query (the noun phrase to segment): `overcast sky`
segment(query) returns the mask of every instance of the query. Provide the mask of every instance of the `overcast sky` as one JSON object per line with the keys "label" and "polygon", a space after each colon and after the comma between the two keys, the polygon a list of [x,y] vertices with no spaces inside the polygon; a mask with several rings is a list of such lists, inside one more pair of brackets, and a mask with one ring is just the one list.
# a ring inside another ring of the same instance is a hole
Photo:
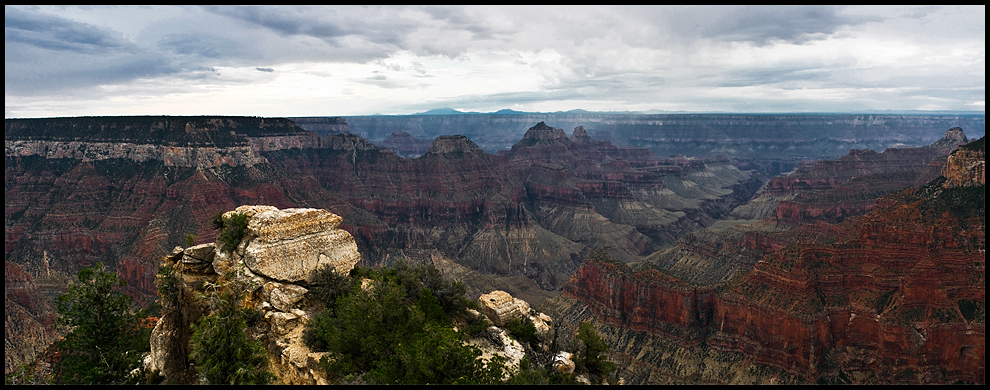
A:
{"label": "overcast sky", "polygon": [[760,7],[542,7],[520,6],[490,7],[341,7],[223,6],[189,7],[5,6],[5,118],[98,115],[222,115],[297,116],[407,114],[441,107],[484,112],[506,109],[549,112],[582,109],[591,111],[850,112],[893,110],[950,110],[985,111],[985,6],[834,7],[824,6]]}

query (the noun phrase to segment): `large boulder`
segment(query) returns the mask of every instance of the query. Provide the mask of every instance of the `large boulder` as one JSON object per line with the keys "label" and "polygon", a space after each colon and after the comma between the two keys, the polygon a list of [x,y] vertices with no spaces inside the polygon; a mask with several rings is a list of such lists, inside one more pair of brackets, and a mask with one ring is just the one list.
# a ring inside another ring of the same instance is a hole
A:
{"label": "large boulder", "polygon": [[249,214],[246,239],[247,244],[243,254],[244,263],[252,272],[269,278],[291,283],[304,282],[313,282],[314,271],[324,265],[331,265],[337,272],[346,273],[355,266],[361,259],[355,240],[348,232],[337,228],[343,218],[325,210],[315,209],[294,208],[279,210],[273,207],[243,206],[234,211]]}
{"label": "large boulder", "polygon": [[497,326],[502,327],[507,323],[514,319],[522,319],[530,316],[530,305],[525,301],[511,296],[506,292],[497,290],[490,293],[481,295],[478,300],[481,311]]}

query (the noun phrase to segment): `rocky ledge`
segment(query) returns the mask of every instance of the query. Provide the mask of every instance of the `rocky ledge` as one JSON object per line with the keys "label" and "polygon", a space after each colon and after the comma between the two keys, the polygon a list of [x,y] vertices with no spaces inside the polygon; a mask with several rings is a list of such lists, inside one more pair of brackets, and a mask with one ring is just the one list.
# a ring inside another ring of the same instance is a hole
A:
{"label": "rocky ledge", "polygon": [[[325,210],[311,209],[278,209],[272,206],[241,206],[224,214],[226,221],[237,214],[245,214],[247,223],[244,235],[231,251],[225,251],[222,244],[210,243],[186,248],[176,247],[171,254],[163,259],[165,272],[161,273],[156,281],[162,291],[173,291],[162,298],[163,316],[154,329],[151,340],[151,353],[145,363],[147,371],[159,373],[167,383],[194,383],[196,375],[186,361],[190,350],[191,324],[213,311],[205,298],[209,289],[243,288],[247,304],[262,314],[263,319],[246,330],[250,337],[261,341],[269,355],[270,369],[285,384],[325,384],[325,378],[317,365],[323,353],[311,351],[302,340],[303,325],[312,317],[311,306],[305,298],[312,276],[318,268],[328,264],[339,273],[347,273],[362,259],[351,234],[337,228],[342,218]],[[170,272],[178,277],[178,283],[168,282]]]}

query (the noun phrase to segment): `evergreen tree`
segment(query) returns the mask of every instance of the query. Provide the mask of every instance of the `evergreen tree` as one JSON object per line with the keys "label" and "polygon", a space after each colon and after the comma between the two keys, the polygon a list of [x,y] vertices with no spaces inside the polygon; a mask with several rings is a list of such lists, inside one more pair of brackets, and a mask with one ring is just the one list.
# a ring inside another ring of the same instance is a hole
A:
{"label": "evergreen tree", "polygon": [[245,333],[250,318],[258,313],[250,309],[237,309],[240,296],[233,291],[241,288],[228,286],[210,298],[214,313],[200,318],[192,327],[193,331],[190,343],[192,349],[191,356],[200,374],[207,384],[265,384],[274,382],[277,378],[266,370],[268,358],[260,342],[249,339]]}
{"label": "evergreen tree", "polygon": [[606,352],[610,349],[608,345],[595,330],[592,324],[583,321],[580,325],[576,338],[582,342],[583,346],[578,355],[577,365],[584,368],[592,380],[596,382],[606,379],[616,368],[614,364],[609,361]]}
{"label": "evergreen tree", "polygon": [[69,287],[68,293],[60,296],[57,302],[58,324],[72,329],[58,345],[62,357],[57,364],[56,374],[60,382],[88,384],[115,384],[136,382],[139,378],[129,374],[139,367],[143,352],[150,350],[150,331],[141,329],[139,325],[142,312],[138,310],[131,297],[114,289],[127,285],[116,273],[106,271],[103,263],[85,268],[78,273],[78,283]]}

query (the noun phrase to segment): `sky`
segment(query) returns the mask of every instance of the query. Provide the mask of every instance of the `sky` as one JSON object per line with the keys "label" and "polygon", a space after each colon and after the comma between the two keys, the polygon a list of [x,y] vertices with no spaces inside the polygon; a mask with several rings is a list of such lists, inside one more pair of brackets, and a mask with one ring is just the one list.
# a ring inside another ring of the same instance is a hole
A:
{"label": "sky", "polygon": [[117,115],[207,115],[308,116],[405,115],[443,107],[488,113],[502,109],[547,112],[572,110],[658,112],[880,112],[892,110],[944,110],[985,112],[985,5],[971,6],[684,6],[323,6],[5,6],[5,118]]}

